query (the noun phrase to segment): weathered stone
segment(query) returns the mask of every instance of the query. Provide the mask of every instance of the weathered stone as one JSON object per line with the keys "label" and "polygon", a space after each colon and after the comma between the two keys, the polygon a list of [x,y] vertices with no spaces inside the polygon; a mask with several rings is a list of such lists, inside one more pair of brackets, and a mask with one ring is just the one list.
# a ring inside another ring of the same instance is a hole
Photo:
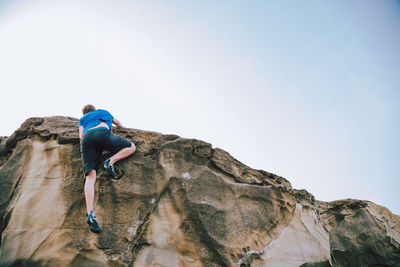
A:
{"label": "weathered stone", "polygon": [[330,229],[330,239],[331,261],[334,265],[341,266],[368,266],[375,265],[396,266],[400,264],[400,220],[399,216],[394,215],[388,210],[371,202],[350,199],[343,201],[337,201],[329,203],[321,210],[322,217],[327,219],[325,221],[328,229]]}
{"label": "weathered stone", "polygon": [[400,218],[385,208],[370,202],[351,199],[331,202],[316,201],[313,195],[304,190],[294,190],[285,178],[260,170],[255,170],[239,162],[226,152],[202,141],[182,138],[178,136],[125,128],[115,128],[114,132],[137,144],[137,152],[132,156],[117,163],[116,168],[125,172],[121,180],[113,180],[100,168],[96,185],[96,214],[103,231],[97,235],[90,232],[85,221],[85,204],[83,190],[83,175],[76,118],[54,117],[28,119],[11,137],[0,139],[0,211],[1,242],[0,247],[0,265],[53,266],[335,266],[397,266],[400,262]]}
{"label": "weathered stone", "polygon": [[227,152],[221,149],[216,148],[210,161],[218,168],[228,174],[232,176],[237,182],[244,183],[259,185],[282,185],[286,187],[291,188],[290,182],[283,178],[268,172],[263,171],[259,171],[252,169],[235,159]]}

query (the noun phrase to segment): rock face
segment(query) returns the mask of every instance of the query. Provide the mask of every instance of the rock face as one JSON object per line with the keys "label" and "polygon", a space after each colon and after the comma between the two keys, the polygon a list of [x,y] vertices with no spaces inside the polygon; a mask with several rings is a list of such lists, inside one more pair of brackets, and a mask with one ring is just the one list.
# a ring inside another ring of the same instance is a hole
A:
{"label": "rock face", "polygon": [[367,201],[349,199],[327,203],[318,201],[307,191],[293,189],[286,179],[268,172],[251,169],[233,158],[226,152],[202,141],[182,138],[177,136],[124,128],[114,129],[116,133],[134,142],[138,149],[134,155],[116,164],[117,169],[125,173],[121,180],[113,180],[100,169],[96,186],[95,210],[102,229],[100,234],[91,234],[86,223],[83,187],[84,182],[77,127],[77,119],[65,117],[29,118],[12,136],[0,138],[0,266],[251,266],[400,266],[400,217],[391,213],[388,209]]}

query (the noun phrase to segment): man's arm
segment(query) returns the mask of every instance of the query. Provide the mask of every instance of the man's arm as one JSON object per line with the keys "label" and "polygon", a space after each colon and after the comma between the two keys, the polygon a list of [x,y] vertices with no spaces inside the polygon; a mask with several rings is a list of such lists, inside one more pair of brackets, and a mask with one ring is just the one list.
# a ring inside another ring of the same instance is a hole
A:
{"label": "man's arm", "polygon": [[82,139],[84,128],[85,127],[81,126],[79,128],[79,135],[80,141]]}
{"label": "man's arm", "polygon": [[112,124],[113,122],[116,126],[120,127],[124,127],[123,126],[117,119],[113,118]]}

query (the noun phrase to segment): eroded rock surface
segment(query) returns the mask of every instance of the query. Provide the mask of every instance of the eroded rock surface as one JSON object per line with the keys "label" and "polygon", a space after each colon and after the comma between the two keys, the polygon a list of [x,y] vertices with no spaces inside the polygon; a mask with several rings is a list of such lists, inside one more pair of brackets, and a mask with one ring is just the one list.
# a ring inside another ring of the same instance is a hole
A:
{"label": "eroded rock surface", "polygon": [[115,129],[116,133],[134,142],[138,149],[133,156],[116,164],[116,168],[125,173],[121,180],[113,180],[100,169],[96,186],[97,191],[95,209],[103,232],[97,235],[90,232],[85,221],[85,204],[83,190],[83,175],[77,127],[77,118],[55,117],[27,119],[11,137],[1,137],[0,142],[0,265],[53,266],[400,266],[400,218],[385,208],[370,202],[350,199],[326,203],[317,200],[307,191],[293,189],[286,179],[265,171],[255,170],[241,163],[224,151],[202,141],[182,138],[178,136],[125,128]]}

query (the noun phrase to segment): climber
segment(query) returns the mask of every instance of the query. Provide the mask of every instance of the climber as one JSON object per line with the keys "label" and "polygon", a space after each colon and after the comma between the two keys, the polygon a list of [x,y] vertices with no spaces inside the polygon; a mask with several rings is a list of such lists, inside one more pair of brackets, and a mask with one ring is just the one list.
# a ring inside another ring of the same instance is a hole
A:
{"label": "climber", "polygon": [[82,108],[83,115],[79,121],[79,135],[81,147],[81,153],[83,164],[84,173],[86,178],[84,188],[87,212],[86,214],[88,226],[92,232],[99,233],[101,230],[94,214],[94,187],[99,163],[100,163],[103,150],[111,151],[111,156],[102,163],[104,167],[113,177],[117,176],[113,165],[118,161],[129,156],[135,152],[136,148],[133,143],[111,132],[113,122],[118,127],[123,127],[121,123],[111,115],[107,110],[97,109],[92,105],[87,105]]}

